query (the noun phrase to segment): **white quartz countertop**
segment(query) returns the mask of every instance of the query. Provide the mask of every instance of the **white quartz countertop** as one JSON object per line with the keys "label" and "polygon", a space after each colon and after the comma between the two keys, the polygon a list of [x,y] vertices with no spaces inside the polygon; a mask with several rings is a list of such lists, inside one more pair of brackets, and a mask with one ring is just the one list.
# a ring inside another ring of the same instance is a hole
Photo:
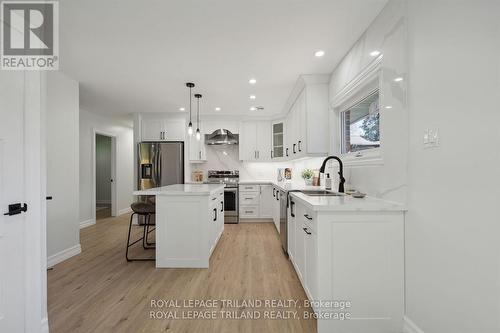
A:
{"label": "white quartz countertop", "polygon": [[143,190],[134,191],[133,194],[136,195],[147,195],[184,196],[198,196],[209,195],[221,190],[226,186],[223,184],[175,184],[166,186],[154,188]]}
{"label": "white quartz countertop", "polygon": [[293,192],[289,194],[297,200],[305,205],[310,209],[316,211],[393,211],[405,211],[406,209],[404,205],[394,202],[371,197],[359,198],[355,198],[350,195],[338,196],[309,196],[299,192]]}

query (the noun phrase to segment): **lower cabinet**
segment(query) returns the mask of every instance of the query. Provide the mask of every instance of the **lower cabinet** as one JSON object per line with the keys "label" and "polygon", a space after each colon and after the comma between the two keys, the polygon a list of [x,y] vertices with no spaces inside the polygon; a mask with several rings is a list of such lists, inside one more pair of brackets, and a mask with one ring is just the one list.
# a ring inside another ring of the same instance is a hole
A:
{"label": "lower cabinet", "polygon": [[272,186],[272,198],[271,202],[272,206],[272,218],[278,232],[279,234],[280,232],[280,207],[279,194],[280,196],[279,190],[276,186]]}
{"label": "lower cabinet", "polygon": [[272,185],[264,184],[253,184],[249,185],[243,184],[239,184],[239,211],[240,219],[268,219],[273,218],[273,205],[272,207],[273,198]]}
{"label": "lower cabinet", "polygon": [[[404,211],[316,211],[304,201],[291,194],[291,201],[289,211],[288,253],[306,294],[311,301],[341,301],[350,306],[343,308],[324,306],[313,302],[313,309],[319,318],[317,322],[318,333],[337,332],[363,333],[368,332],[401,332],[403,328],[404,288]],[[363,318],[363,320],[338,320],[347,316],[351,318]]]}
{"label": "lower cabinet", "polygon": [[222,191],[210,197],[209,212],[209,228],[210,256],[215,248],[222,234],[224,227],[224,192]]}

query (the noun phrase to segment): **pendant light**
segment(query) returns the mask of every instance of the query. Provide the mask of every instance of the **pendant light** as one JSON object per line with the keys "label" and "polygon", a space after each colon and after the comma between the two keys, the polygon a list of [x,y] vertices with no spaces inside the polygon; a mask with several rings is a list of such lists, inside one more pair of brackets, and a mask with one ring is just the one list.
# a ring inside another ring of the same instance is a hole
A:
{"label": "pendant light", "polygon": [[192,88],[196,86],[194,85],[196,84],[189,82],[185,84],[189,89],[189,117],[188,134],[190,137],[193,133],[193,128],[191,119],[192,109]]}
{"label": "pendant light", "polygon": [[200,125],[200,100],[202,97],[202,95],[200,94],[194,94],[195,98],[197,98],[197,122],[196,139],[199,141],[201,138]]}

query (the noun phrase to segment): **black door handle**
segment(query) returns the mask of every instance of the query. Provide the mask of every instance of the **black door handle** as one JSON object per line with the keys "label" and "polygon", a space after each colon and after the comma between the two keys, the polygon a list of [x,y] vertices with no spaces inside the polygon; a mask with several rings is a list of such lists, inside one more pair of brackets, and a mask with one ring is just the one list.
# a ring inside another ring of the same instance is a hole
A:
{"label": "black door handle", "polygon": [[225,202],[221,201],[221,212],[225,211],[224,210],[224,203]]}
{"label": "black door handle", "polygon": [[295,203],[291,200],[290,203],[290,212],[292,217],[295,217],[295,215],[293,211],[293,208]]}
{"label": "black door handle", "polygon": [[301,152],[302,151],[301,146],[302,141],[298,141],[298,151]]}
{"label": "black door handle", "polygon": [[51,196],[46,196],[46,200],[51,200],[54,198]]}
{"label": "black door handle", "polygon": [[213,209],[214,213],[214,217],[213,221],[216,221],[217,219],[217,209],[215,208]]}
{"label": "black door handle", "polygon": [[27,205],[26,203],[22,204],[21,203],[18,203],[14,204],[10,204],[8,207],[8,212],[3,214],[7,216],[17,215],[23,212],[26,212],[27,210]]}
{"label": "black door handle", "polygon": [[304,227],[303,229],[306,234],[311,235],[311,231],[310,233],[307,228]]}
{"label": "black door handle", "polygon": [[293,147],[293,153],[296,154],[296,145],[294,142]]}
{"label": "black door handle", "polygon": [[287,158],[289,155],[288,150],[289,152],[289,148],[286,148],[286,154]]}

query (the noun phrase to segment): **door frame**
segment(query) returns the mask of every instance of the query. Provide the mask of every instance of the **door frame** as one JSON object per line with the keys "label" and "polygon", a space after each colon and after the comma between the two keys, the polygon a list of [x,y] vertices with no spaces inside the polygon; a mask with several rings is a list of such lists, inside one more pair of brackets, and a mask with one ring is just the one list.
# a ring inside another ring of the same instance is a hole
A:
{"label": "door frame", "polygon": [[106,136],[111,138],[111,179],[114,179],[111,183],[111,216],[114,217],[118,216],[117,205],[117,174],[116,170],[117,162],[117,136],[116,134],[94,128],[93,127],[92,144],[92,195],[91,200],[92,214],[93,222],[96,223],[96,135],[101,135]]}

